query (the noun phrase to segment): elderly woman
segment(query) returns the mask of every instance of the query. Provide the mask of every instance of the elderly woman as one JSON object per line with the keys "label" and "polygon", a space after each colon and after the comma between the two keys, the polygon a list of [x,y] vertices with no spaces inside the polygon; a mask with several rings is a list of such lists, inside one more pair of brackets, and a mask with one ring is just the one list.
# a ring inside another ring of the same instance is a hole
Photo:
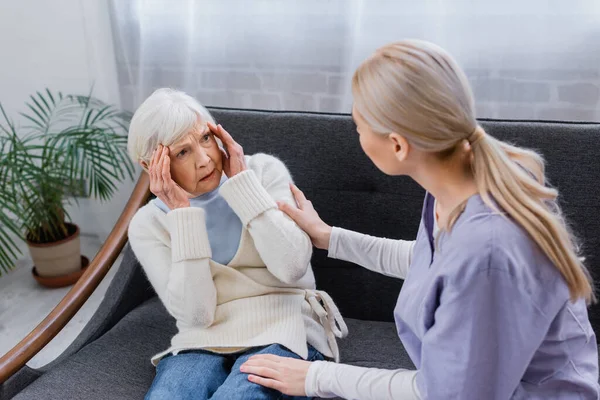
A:
{"label": "elderly woman", "polygon": [[312,246],[309,236],[278,208],[278,204],[296,205],[290,189],[291,176],[281,161],[265,154],[244,157],[242,149],[220,125],[216,126],[210,113],[195,100],[184,93],[168,89],[158,89],[138,108],[131,122],[128,143],[129,154],[150,174],[150,190],[158,197],[139,210],[130,224],[129,237],[132,248],[160,299],[170,314],[176,319],[178,332],[172,339],[170,347],[152,358],[157,373],[146,399],[223,399],[262,399],[281,398],[279,392],[250,383],[239,367],[253,355],[276,355],[312,361],[339,358],[335,335],[342,338],[347,329],[327,293],[315,291],[315,280],[310,264]]}

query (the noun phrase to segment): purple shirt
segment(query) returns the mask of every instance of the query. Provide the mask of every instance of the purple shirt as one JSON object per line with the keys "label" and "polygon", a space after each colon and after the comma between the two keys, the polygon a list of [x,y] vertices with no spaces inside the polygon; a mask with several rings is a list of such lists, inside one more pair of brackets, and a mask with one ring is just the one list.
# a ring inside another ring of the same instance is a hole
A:
{"label": "purple shirt", "polygon": [[470,198],[464,211],[450,233],[442,233],[433,247],[431,233],[433,228],[434,198],[427,194],[410,268],[395,309],[395,318],[400,339],[418,370],[417,385],[423,399],[598,399],[600,391],[598,383],[598,356],[596,338],[589,321],[585,301],[570,302],[568,287],[557,269],[521,227],[508,218],[494,213],[477,194]]}

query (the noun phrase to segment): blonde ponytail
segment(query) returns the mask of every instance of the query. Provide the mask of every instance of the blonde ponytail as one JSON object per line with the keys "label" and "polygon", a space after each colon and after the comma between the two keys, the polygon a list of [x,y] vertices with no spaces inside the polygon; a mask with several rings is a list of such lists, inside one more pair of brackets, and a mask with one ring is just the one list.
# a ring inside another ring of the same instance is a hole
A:
{"label": "blonde ponytail", "polygon": [[[546,186],[544,159],[534,151],[520,148],[500,141],[485,133],[475,120],[473,95],[465,75],[454,59],[438,46],[420,40],[406,40],[381,47],[355,71],[352,82],[355,108],[375,132],[383,134],[394,132],[400,133],[417,148],[423,151],[442,154],[459,147],[465,140],[469,142],[472,154],[471,166],[479,194],[487,205],[508,216],[523,228],[562,274],[568,286],[572,300],[584,298],[589,302],[595,301],[591,278],[580,257],[579,247],[564,218],[557,202],[558,191]],[[464,203],[451,212],[447,228],[451,228],[464,209]]]}
{"label": "blonde ponytail", "polygon": [[557,202],[558,191],[545,185],[544,166],[542,158],[534,152],[516,147],[500,141],[484,133],[482,127],[478,127],[482,139],[472,142],[472,169],[479,193],[488,206],[494,207],[493,200],[509,216],[523,228],[559,270],[567,283],[572,301],[583,297],[589,302],[595,301],[591,278],[578,253],[579,248],[564,219]]}

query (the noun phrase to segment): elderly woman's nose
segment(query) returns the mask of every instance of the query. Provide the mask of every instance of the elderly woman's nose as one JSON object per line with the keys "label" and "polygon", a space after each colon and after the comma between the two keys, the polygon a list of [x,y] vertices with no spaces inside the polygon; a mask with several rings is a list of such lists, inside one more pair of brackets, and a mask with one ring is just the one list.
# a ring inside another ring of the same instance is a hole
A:
{"label": "elderly woman's nose", "polygon": [[211,159],[206,149],[202,148],[199,148],[196,152],[196,167],[199,168],[205,167],[209,164]]}

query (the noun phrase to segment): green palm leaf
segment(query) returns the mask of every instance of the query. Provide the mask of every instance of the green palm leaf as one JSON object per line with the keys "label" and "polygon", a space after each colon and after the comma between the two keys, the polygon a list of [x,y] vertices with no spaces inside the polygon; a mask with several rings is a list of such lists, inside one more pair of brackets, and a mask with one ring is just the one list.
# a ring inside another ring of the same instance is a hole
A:
{"label": "green palm leaf", "polygon": [[117,183],[129,178],[133,179],[134,167],[126,152],[127,132],[132,113],[122,111],[91,96],[67,95],[47,89],[31,96],[26,104],[27,111],[21,114],[30,125],[24,127],[18,132],[0,104],[0,150],[0,185],[3,189],[0,196],[0,274],[10,269],[19,253],[19,247],[14,238],[42,241],[53,241],[61,239],[66,235],[65,218],[69,218],[65,205],[68,200],[65,194],[72,193],[81,181],[88,182],[87,194],[107,201],[117,189]]}

